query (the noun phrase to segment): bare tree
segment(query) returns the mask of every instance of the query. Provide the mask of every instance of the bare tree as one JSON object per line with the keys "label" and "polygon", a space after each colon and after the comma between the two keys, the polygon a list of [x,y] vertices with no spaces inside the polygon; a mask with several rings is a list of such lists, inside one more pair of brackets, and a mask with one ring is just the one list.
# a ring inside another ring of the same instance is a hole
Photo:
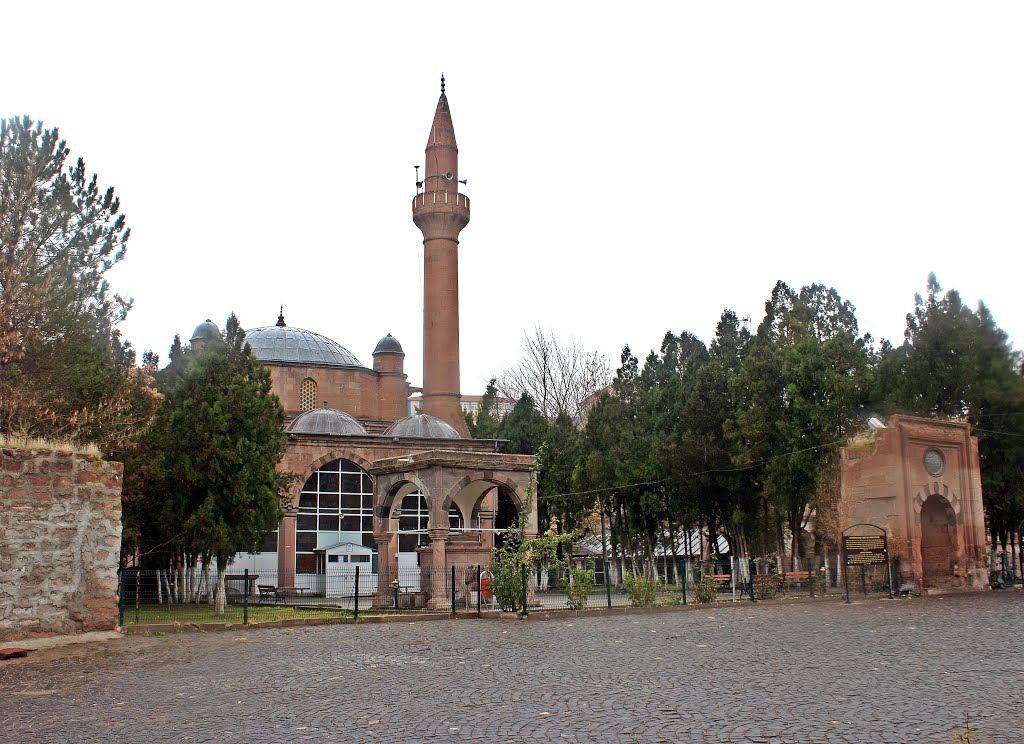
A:
{"label": "bare tree", "polygon": [[608,386],[612,376],[607,358],[602,354],[585,350],[574,338],[562,342],[551,333],[547,333],[538,326],[529,334],[524,334],[523,353],[520,361],[505,370],[497,379],[496,386],[501,395],[516,401],[525,393],[531,396],[540,412],[551,421],[564,411],[577,423],[581,423],[586,414],[585,402],[588,397]]}

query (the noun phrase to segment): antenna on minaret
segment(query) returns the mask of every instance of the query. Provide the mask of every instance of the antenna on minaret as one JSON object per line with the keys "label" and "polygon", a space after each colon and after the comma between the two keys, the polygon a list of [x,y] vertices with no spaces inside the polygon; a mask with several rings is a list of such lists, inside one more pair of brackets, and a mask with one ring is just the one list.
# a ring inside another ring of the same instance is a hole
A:
{"label": "antenna on minaret", "polygon": [[419,178],[418,172],[420,165],[414,166],[416,177],[415,183],[416,189],[416,193],[419,194],[422,187],[423,183]]}
{"label": "antenna on minaret", "polygon": [[441,80],[441,92],[443,96],[445,93],[445,78],[443,73],[442,71]]}

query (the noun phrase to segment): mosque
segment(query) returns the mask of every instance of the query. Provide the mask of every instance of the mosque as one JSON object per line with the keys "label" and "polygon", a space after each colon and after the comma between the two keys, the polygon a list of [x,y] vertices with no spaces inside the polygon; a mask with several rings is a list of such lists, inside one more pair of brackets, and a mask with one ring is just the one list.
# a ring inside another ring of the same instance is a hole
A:
{"label": "mosque", "polygon": [[[412,205],[413,220],[422,233],[424,248],[423,367],[422,412],[408,416],[408,400],[412,392],[404,366],[405,355],[400,341],[387,333],[375,346],[370,368],[339,343],[313,331],[287,325],[282,310],[275,325],[250,329],[245,335],[253,353],[269,370],[273,390],[286,410],[287,451],[278,469],[300,475],[278,529],[258,552],[237,555],[231,569],[249,568],[254,573],[276,574],[278,586],[318,590],[330,574],[360,562],[382,594],[401,571],[403,584],[417,581],[406,577],[428,568],[488,565],[495,536],[513,523],[519,510],[525,507],[527,536],[537,533],[535,457],[498,453],[499,441],[470,439],[460,403],[458,264],[459,233],[470,221],[470,199],[458,191],[458,148],[442,76],[441,93],[427,139],[424,180],[418,182]],[[209,319],[196,328],[190,340],[194,350],[221,332]]]}

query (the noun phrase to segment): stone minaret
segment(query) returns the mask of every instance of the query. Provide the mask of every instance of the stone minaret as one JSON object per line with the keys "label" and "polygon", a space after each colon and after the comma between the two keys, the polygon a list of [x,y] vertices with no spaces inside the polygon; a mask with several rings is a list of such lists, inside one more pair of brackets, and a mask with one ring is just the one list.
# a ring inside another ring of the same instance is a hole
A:
{"label": "stone minaret", "polygon": [[465,437],[468,433],[461,407],[459,335],[458,256],[459,233],[470,221],[469,198],[458,193],[458,151],[442,75],[441,91],[425,150],[425,179],[417,185],[417,194],[413,203],[413,220],[423,234],[424,256],[423,413],[435,416],[450,424]]}

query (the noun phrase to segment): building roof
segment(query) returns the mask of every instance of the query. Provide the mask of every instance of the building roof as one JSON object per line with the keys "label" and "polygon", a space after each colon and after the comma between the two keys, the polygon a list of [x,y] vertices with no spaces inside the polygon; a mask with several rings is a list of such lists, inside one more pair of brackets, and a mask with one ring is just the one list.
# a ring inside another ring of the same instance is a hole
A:
{"label": "building roof", "polygon": [[404,354],[404,350],[398,340],[389,333],[379,341],[373,352],[374,356],[380,353],[395,353]]}
{"label": "building roof", "polygon": [[199,341],[204,342],[213,339],[222,339],[221,333],[217,325],[209,319],[207,319],[196,327],[190,339],[190,342]]}
{"label": "building roof", "polygon": [[331,408],[318,408],[303,413],[296,417],[287,428],[287,433],[298,434],[308,434],[338,436],[360,436],[368,434],[358,421],[348,414]]}
{"label": "building roof", "polygon": [[383,433],[387,436],[398,437],[436,438],[460,438],[459,433],[448,423],[436,417],[426,414],[415,414],[396,421]]}
{"label": "building roof", "polygon": [[[443,90],[438,101],[428,140],[428,146],[433,145],[450,145],[457,148],[453,124],[448,102]],[[427,170],[431,169],[428,164]]]}
{"label": "building roof", "polygon": [[276,325],[251,329],[246,334],[245,341],[251,346],[253,355],[262,362],[301,365],[339,367],[365,367],[362,363],[349,351],[333,340],[314,332],[300,328],[283,325]]}

